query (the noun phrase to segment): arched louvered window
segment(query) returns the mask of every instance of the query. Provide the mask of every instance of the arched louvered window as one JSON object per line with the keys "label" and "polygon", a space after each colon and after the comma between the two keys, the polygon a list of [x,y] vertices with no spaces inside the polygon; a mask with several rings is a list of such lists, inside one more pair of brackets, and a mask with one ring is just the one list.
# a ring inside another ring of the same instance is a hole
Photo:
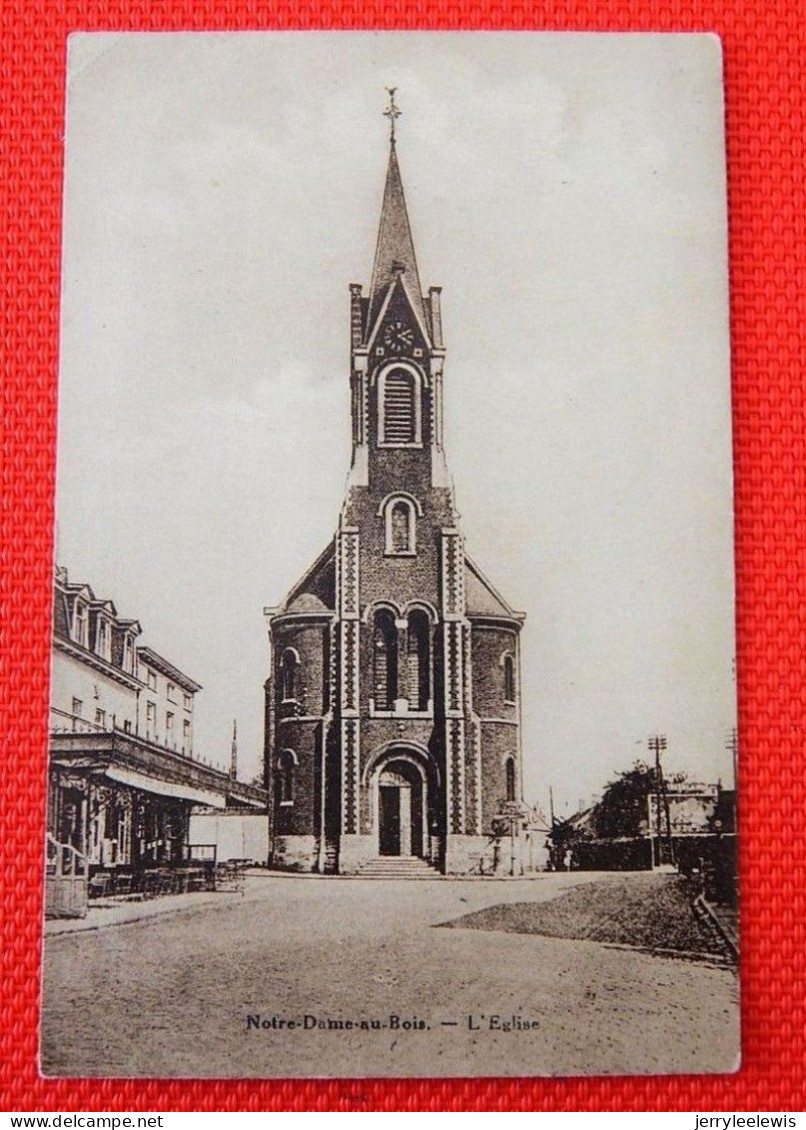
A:
{"label": "arched louvered window", "polygon": [[510,757],[506,759],[505,767],[506,789],[506,801],[511,802],[516,801],[516,775],[515,762],[514,758]]}
{"label": "arched louvered window", "polygon": [[295,699],[297,690],[297,673],[299,662],[297,654],[294,649],[288,648],[283,652],[280,663],[282,700],[287,702]]}
{"label": "arched louvered window", "polygon": [[513,704],[516,700],[516,690],[515,667],[514,659],[511,655],[505,654],[503,661],[504,700]]}
{"label": "arched louvered window", "polygon": [[379,383],[379,439],[383,446],[407,446],[419,444],[421,440],[420,431],[420,392],[419,381],[414,372],[401,368],[394,368],[381,375]]}
{"label": "arched louvered window", "polygon": [[430,629],[427,615],[422,610],[413,610],[408,620],[407,661],[407,681],[408,699],[410,710],[423,711],[428,709],[430,682]]}
{"label": "arched louvered window", "polygon": [[397,696],[397,631],[393,615],[386,609],[381,609],[375,615],[373,639],[373,680],[374,700],[376,709],[386,711],[392,710]]}

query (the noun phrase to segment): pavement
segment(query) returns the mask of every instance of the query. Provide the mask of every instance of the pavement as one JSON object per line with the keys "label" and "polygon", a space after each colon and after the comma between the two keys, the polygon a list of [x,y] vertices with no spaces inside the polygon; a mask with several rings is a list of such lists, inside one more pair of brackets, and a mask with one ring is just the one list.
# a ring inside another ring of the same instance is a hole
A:
{"label": "pavement", "polygon": [[[94,900],[84,917],[45,919],[44,936],[52,936],[127,924],[147,919],[209,907],[221,906],[244,897],[245,891],[242,887],[236,891],[196,891],[150,898],[111,898]],[[315,873],[274,872],[270,874],[260,869],[244,872],[244,878],[254,880],[266,879],[333,883],[363,881],[357,876],[330,876],[326,878]],[[489,883],[524,882],[523,878],[511,877],[474,876],[464,881]],[[248,888],[250,897],[261,897],[266,889],[261,883],[253,881]],[[434,873],[427,881],[451,882],[452,877]],[[536,874],[529,879],[540,882],[542,875]]]}
{"label": "pavement", "polygon": [[152,918],[217,906],[241,899],[244,892],[221,891],[217,892],[190,892],[139,900],[129,899],[125,900],[103,899],[91,905],[84,918],[45,919],[44,932],[45,937],[99,929],[104,927],[122,925]]}
{"label": "pavement", "polygon": [[188,894],[125,907],[135,918],[46,933],[43,972],[42,1070],[46,1075],[204,1077],[549,1075],[726,1072],[738,1067],[738,983],[732,970],[702,961],[685,961],[591,941],[466,928],[434,928],[501,904],[548,901],[587,883],[592,891],[617,880],[583,874],[556,874],[505,882],[442,881],[312,880],[263,874],[247,876],[243,893]]}

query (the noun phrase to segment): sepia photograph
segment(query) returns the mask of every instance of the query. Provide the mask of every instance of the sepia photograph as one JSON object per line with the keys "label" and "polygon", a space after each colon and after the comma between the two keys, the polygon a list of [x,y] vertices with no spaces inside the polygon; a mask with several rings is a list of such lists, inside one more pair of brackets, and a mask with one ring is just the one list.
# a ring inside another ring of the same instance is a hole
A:
{"label": "sepia photograph", "polygon": [[68,51],[57,483],[40,1064],[44,1076],[193,1078],[468,1077],[730,1073],[740,1067],[733,503],[724,118],[721,45],[715,35],[427,32],[109,33],[72,34]]}

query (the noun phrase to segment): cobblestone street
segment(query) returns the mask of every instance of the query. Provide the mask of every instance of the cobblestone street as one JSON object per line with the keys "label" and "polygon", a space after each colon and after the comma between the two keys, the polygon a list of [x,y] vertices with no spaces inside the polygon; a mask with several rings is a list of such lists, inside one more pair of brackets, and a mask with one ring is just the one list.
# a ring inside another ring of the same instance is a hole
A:
{"label": "cobblestone street", "polygon": [[[517,881],[410,881],[334,880],[256,875],[247,879],[244,896],[126,924],[48,936],[45,944],[42,1049],[42,1069],[48,1075],[241,1076],[547,1075],[552,1074],[728,1071],[734,1069],[738,1034],[738,984],[733,971],[710,962],[677,959],[583,940],[480,929],[434,927],[501,904],[546,901],[595,879],[589,874],[562,874]],[[596,884],[630,881],[628,877],[597,877]]]}

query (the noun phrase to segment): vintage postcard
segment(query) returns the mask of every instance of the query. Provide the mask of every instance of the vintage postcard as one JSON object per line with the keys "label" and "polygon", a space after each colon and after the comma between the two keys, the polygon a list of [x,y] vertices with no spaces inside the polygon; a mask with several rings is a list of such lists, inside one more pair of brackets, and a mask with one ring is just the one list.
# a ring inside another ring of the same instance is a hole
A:
{"label": "vintage postcard", "polygon": [[427,33],[102,34],[69,39],[58,483],[41,1055],[44,1075],[199,1077],[507,1076],[732,1072],[739,1065],[732,480],[721,45],[713,36]]}

